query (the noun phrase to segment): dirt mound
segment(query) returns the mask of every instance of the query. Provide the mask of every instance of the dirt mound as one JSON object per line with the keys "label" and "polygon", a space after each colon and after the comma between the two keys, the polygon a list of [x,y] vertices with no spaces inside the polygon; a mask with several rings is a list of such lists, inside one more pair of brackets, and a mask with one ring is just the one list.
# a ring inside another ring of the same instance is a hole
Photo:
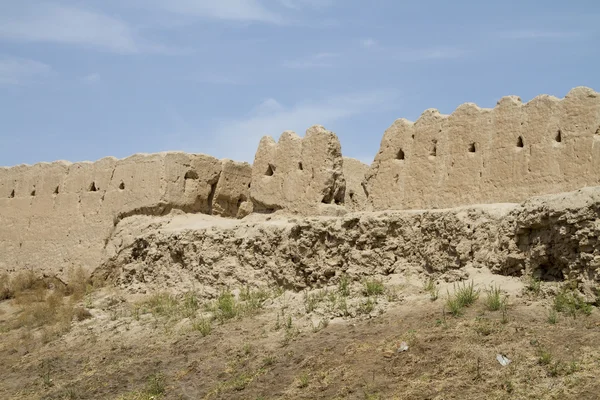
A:
{"label": "dirt mound", "polygon": [[575,192],[535,198],[521,204],[483,205],[442,210],[351,213],[341,217],[294,218],[281,215],[250,217],[240,221],[228,220],[202,215],[171,215],[163,217],[138,217],[121,221],[107,245],[107,252],[111,255],[95,273],[132,292],[161,290],[184,291],[195,288],[212,297],[225,287],[274,285],[296,290],[336,283],[343,274],[356,281],[366,276],[381,276],[408,271],[422,272],[450,281],[468,278],[466,267],[487,268],[495,273],[513,276],[529,275],[545,281],[569,281],[577,285],[590,299],[595,295],[593,289],[600,281],[600,223],[600,188],[586,188]]}

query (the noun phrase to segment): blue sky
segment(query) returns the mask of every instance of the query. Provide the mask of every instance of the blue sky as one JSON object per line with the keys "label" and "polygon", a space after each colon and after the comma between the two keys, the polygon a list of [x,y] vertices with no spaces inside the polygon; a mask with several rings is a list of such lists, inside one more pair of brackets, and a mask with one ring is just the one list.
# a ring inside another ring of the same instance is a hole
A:
{"label": "blue sky", "polygon": [[279,136],[283,130],[293,130],[302,135],[310,125],[320,124],[339,134],[344,154],[370,163],[378,149],[383,132],[397,118],[417,119],[424,110],[432,107],[449,114],[462,102],[474,102],[483,107],[493,107],[500,97],[514,93],[526,101],[542,93],[563,97],[571,87],[584,85],[600,91],[600,4],[597,0],[561,1],[492,1],[307,0],[0,0],[0,166],[63,159],[72,161],[93,160],[109,155],[121,158],[137,152],[181,150],[252,162],[260,138],[264,135]]}

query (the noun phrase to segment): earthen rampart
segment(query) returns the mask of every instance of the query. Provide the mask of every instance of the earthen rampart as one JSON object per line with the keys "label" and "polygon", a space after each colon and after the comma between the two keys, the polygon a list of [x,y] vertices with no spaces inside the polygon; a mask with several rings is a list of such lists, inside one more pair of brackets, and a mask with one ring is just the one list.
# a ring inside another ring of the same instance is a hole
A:
{"label": "earthen rampart", "polygon": [[319,125],[311,127],[302,138],[289,131],[284,132],[278,142],[266,136],[260,142],[253,165],[196,154],[173,152],[134,155],[120,160],[110,157],[94,162],[69,163],[64,161],[0,168],[0,273],[30,268],[42,273],[64,275],[72,267],[95,268],[119,243],[107,247],[120,221],[135,215],[160,216],[175,210],[239,219],[253,213],[287,213],[308,216],[320,215],[337,216],[350,212],[395,209],[433,209],[485,203],[519,203],[533,196],[565,192],[588,186],[600,186],[600,95],[591,89],[580,87],[572,90],[563,99],[542,95],[524,104],[515,96],[504,97],[494,109],[482,109],[473,104],[462,104],[449,116],[432,109],[425,111],[415,123],[399,118],[384,134],[379,151],[370,167],[356,160],[343,157],[338,136]]}
{"label": "earthen rampart", "polygon": [[512,96],[502,98],[494,109],[483,109],[471,103],[461,105],[449,116],[440,114],[435,108],[428,110],[414,123],[404,119],[397,120],[385,133],[378,153],[364,182],[369,198],[369,208],[374,210],[443,208],[480,203],[519,202],[535,195],[557,193],[600,184],[600,95],[591,89],[579,87],[570,91],[563,100],[542,94],[524,105],[518,97]]}
{"label": "earthen rampart", "polygon": [[71,267],[95,268],[99,263],[105,243],[114,227],[121,219],[134,215],[162,215],[175,208],[184,211],[235,217],[240,204],[248,198],[248,187],[251,177],[250,164],[217,159],[206,155],[168,152],[155,154],[138,154],[120,160],[110,157],[94,162],[71,163],[62,161],[0,169],[0,272],[31,268],[41,272],[64,273]]}

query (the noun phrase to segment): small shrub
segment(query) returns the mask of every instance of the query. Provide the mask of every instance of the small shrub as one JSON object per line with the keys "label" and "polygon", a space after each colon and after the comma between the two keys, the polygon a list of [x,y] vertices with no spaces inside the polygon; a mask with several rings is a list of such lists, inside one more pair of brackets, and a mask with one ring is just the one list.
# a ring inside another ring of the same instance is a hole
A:
{"label": "small shrub", "polygon": [[298,387],[300,388],[304,388],[308,387],[309,383],[309,375],[305,372],[301,374],[298,380]]}
{"label": "small shrub", "polygon": [[10,290],[13,296],[25,291],[30,290],[37,286],[42,282],[38,280],[32,270],[25,270],[27,271],[22,271],[13,276],[10,282]]}
{"label": "small shrub", "polygon": [[554,299],[554,308],[556,311],[565,313],[574,317],[579,313],[586,315],[590,315],[592,311],[592,306],[586,302],[579,294],[573,291],[567,289],[559,292]]}
{"label": "small shrub", "polygon": [[346,297],[350,295],[350,278],[345,274],[343,274],[340,278],[340,280],[338,284],[338,291],[342,296]]}
{"label": "small shrub", "polygon": [[467,307],[473,304],[479,297],[479,290],[475,290],[473,281],[468,285],[464,283],[461,288],[459,284],[457,289],[455,285],[455,296],[456,298],[462,306]]}
{"label": "small shrub", "polygon": [[165,392],[165,386],[164,377],[160,374],[156,375],[153,375],[148,378],[146,389],[147,394],[151,396],[162,396]]}
{"label": "small shrub", "polygon": [[318,292],[316,293],[305,293],[304,296],[305,309],[306,313],[310,313],[314,311],[317,307],[320,301],[321,300]]}
{"label": "small shrub", "polygon": [[558,320],[558,316],[556,310],[554,309],[550,309],[548,315],[547,321],[551,324],[556,324]]}
{"label": "small shrub", "polygon": [[376,296],[381,295],[383,294],[385,290],[384,286],[382,282],[377,280],[365,280],[363,283],[364,288],[363,289],[363,294],[367,296]]}
{"label": "small shrub", "polygon": [[501,309],[505,301],[505,298],[502,298],[502,293],[501,289],[497,286],[490,286],[490,288],[486,291],[487,295],[485,300],[485,304],[486,308],[490,311],[497,311]]}
{"label": "small shrub", "polygon": [[347,304],[346,300],[343,296],[338,302],[337,307],[338,309],[344,317],[348,316],[350,315]]}
{"label": "small shrub", "polygon": [[541,282],[540,280],[533,277],[530,277],[528,283],[526,287],[526,290],[530,292],[534,295],[537,296],[540,294],[541,290]]}
{"label": "small shrub", "polygon": [[240,292],[240,300],[245,302],[245,308],[246,312],[253,312],[263,307],[263,303],[269,298],[269,292],[263,289],[251,290],[249,286],[245,286],[247,287]]}
{"label": "small shrub", "polygon": [[201,318],[201,319],[193,321],[192,326],[193,330],[200,332],[200,334],[204,337],[208,336],[211,332],[212,331],[212,327],[210,321],[204,318]]}
{"label": "small shrub", "polygon": [[369,314],[374,310],[375,306],[375,302],[370,298],[367,299],[367,300],[360,303],[358,308],[358,312],[361,314]]}
{"label": "small shrub", "polygon": [[545,366],[550,364],[551,363],[553,358],[552,354],[548,351],[540,348],[538,352],[538,363]]}
{"label": "small shrub", "polygon": [[216,305],[216,317],[222,322],[234,318],[238,316],[240,311],[238,303],[232,293],[227,291],[220,294],[217,300]]}
{"label": "small shrub", "polygon": [[429,277],[424,283],[423,287],[426,292],[430,292],[434,290],[436,288],[436,284],[434,279],[431,277]]}
{"label": "small shrub", "polygon": [[189,292],[184,294],[180,307],[181,307],[181,313],[184,317],[189,318],[193,318],[196,314],[197,311],[200,307],[200,303],[195,293]]}
{"label": "small shrub", "polygon": [[176,298],[169,294],[163,293],[159,293],[152,296],[144,303],[150,310],[154,314],[160,316],[171,316],[177,312],[177,307],[178,303]]}
{"label": "small shrub", "polygon": [[462,303],[455,297],[449,295],[448,300],[447,298],[446,306],[448,307],[448,311],[455,317],[457,317],[463,314],[463,309],[464,307]]}
{"label": "small shrub", "polygon": [[428,292],[430,293],[430,300],[432,301],[436,301],[439,297],[439,289],[437,288],[435,288],[431,290],[433,291]]}
{"label": "small shrub", "polygon": [[501,307],[502,314],[501,323],[503,324],[507,324],[509,321],[508,317],[508,313],[506,304],[503,304]]}

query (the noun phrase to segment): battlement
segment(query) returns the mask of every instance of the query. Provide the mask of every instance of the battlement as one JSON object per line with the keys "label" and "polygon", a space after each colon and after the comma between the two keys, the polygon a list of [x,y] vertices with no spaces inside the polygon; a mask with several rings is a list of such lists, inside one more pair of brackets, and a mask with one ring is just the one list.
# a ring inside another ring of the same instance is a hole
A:
{"label": "battlement", "polygon": [[348,212],[394,209],[432,209],[484,203],[522,202],[532,196],[570,191],[586,186],[600,186],[600,95],[589,88],[579,87],[570,91],[562,100],[543,94],[524,104],[515,95],[502,98],[493,109],[484,109],[470,103],[460,105],[451,115],[443,115],[434,109],[426,110],[416,122],[398,118],[384,133],[379,151],[370,167],[352,159],[344,158],[338,136],[321,126],[312,126],[302,138],[291,132],[284,132],[278,142],[269,137],[261,139],[253,165],[196,154],[173,152],[138,154],[122,159],[107,157],[97,161],[72,163],[61,161],[0,169],[0,272],[31,268],[47,273],[61,273],[72,267],[95,268],[110,249],[105,246],[121,220],[135,216],[161,216],[174,210],[240,219],[250,214],[278,212],[305,215],[341,215]]}
{"label": "battlement", "polygon": [[485,109],[471,103],[462,104],[451,115],[443,115],[434,109],[426,110],[416,122],[403,119],[396,120],[385,133],[378,153],[363,183],[368,193],[369,207],[374,210],[443,208],[480,203],[519,202],[532,196],[573,190],[581,187],[599,185],[600,179],[600,95],[591,89],[579,87],[570,91],[564,99],[541,95],[524,104],[515,95],[502,98],[494,109]]}

